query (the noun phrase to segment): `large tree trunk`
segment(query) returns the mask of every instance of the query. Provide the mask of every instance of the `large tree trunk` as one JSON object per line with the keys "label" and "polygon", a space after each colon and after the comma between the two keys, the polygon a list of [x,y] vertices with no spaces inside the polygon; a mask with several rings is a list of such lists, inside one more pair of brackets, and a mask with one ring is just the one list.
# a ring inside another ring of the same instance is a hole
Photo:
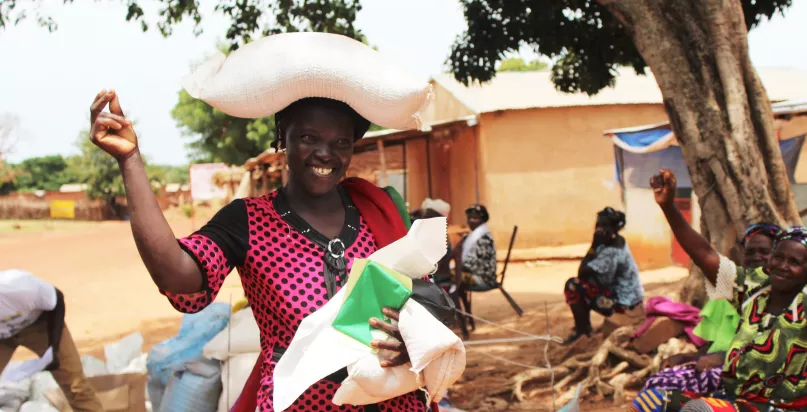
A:
{"label": "large tree trunk", "polygon": [[[763,221],[783,225],[800,223],[774,127],[769,99],[748,55],[747,31],[740,0],[597,0],[624,24],[643,58],[652,71],[660,88],[672,128],[680,144],[702,212],[702,230],[719,252],[728,255],[748,225]],[[699,295],[683,290],[688,300]],[[693,271],[700,284],[703,277]]]}

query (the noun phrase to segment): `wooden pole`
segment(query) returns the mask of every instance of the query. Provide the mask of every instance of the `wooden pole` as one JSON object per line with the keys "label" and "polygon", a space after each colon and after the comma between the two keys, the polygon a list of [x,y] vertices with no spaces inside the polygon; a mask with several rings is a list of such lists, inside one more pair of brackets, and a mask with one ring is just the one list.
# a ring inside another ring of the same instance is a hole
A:
{"label": "wooden pole", "polygon": [[475,198],[476,204],[480,204],[479,178],[479,157],[481,154],[479,150],[478,133],[478,128],[473,126],[472,133],[473,131],[474,149],[474,176]]}
{"label": "wooden pole", "polygon": [[388,180],[386,162],[384,144],[382,139],[377,139],[377,146],[379,155],[380,165],[381,169],[379,186],[384,187],[388,186]]}
{"label": "wooden pole", "polygon": [[403,192],[403,197],[408,206],[409,202],[408,193],[408,181],[407,158],[407,141],[403,141],[403,188],[404,194]]}
{"label": "wooden pole", "polygon": [[428,198],[432,198],[432,184],[431,161],[431,156],[430,149],[431,141],[430,136],[428,133],[426,136],[426,152],[427,172],[428,194]]}
{"label": "wooden pole", "polygon": [[272,164],[263,164],[259,166],[262,174],[261,179],[261,195],[265,195],[269,193],[269,169]]}

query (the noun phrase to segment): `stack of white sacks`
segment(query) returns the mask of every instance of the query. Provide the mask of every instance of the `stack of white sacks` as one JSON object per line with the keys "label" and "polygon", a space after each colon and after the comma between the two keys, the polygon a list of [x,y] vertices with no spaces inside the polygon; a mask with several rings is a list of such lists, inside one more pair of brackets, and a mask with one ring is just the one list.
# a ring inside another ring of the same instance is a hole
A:
{"label": "stack of white sacks", "polygon": [[[50,372],[40,372],[26,379],[16,382],[0,379],[0,412],[64,412],[70,410],[62,393]],[[82,356],[81,361],[86,377],[132,373],[145,374],[147,354],[142,352],[143,338],[140,333],[134,333],[115,343],[105,346],[105,352],[106,362],[89,355]],[[7,367],[7,371],[17,366],[20,362],[11,362]],[[146,410],[150,410],[150,406],[147,401]]]}
{"label": "stack of white sacks", "polygon": [[260,333],[251,308],[247,307],[233,314],[229,326],[222,331],[205,346],[203,353],[206,358],[222,361],[221,370],[222,388],[223,388],[218,407],[218,412],[227,412],[234,405],[250,374],[259,356],[260,350]]}

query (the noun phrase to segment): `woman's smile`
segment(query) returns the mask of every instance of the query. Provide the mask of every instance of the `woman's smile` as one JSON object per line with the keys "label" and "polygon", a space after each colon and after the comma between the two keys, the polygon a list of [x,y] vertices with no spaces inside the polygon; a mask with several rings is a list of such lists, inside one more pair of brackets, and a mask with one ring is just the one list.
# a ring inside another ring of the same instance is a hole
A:
{"label": "woman's smile", "polygon": [[334,170],[333,168],[315,167],[312,166],[311,168],[314,172],[317,175],[323,177],[328,177],[332,174]]}

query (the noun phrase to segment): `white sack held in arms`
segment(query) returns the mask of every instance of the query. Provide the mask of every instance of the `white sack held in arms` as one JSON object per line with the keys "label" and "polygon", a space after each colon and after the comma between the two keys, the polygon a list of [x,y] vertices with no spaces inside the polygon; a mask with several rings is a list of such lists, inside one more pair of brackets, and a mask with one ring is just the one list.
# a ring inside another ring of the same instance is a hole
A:
{"label": "white sack held in arms", "polygon": [[227,56],[219,52],[183,80],[183,87],[192,96],[231,116],[246,118],[259,118],[274,114],[298,100],[309,97],[328,98],[344,102],[369,121],[383,127],[402,130],[422,127],[420,115],[433,97],[431,85],[415,78],[363,43],[342,35],[310,32],[299,32],[274,35],[257,40],[241,47]]}
{"label": "white sack held in arms", "polygon": [[[391,368],[382,368],[376,351],[332,327],[344,300],[345,288],[341,290],[321,308],[303,320],[287,350],[274,369],[274,410],[279,412],[288,408],[311,385],[343,367],[347,367],[348,376],[334,395],[333,404],[365,405],[384,401],[425,387],[431,401],[438,402],[448,389],[463,373],[466,361],[464,346],[459,338],[415,300],[410,298],[401,309],[398,325],[410,356],[411,363]],[[373,253],[368,259],[411,278],[420,278],[429,273],[446,252],[447,223],[445,217],[417,220],[405,237]]]}

